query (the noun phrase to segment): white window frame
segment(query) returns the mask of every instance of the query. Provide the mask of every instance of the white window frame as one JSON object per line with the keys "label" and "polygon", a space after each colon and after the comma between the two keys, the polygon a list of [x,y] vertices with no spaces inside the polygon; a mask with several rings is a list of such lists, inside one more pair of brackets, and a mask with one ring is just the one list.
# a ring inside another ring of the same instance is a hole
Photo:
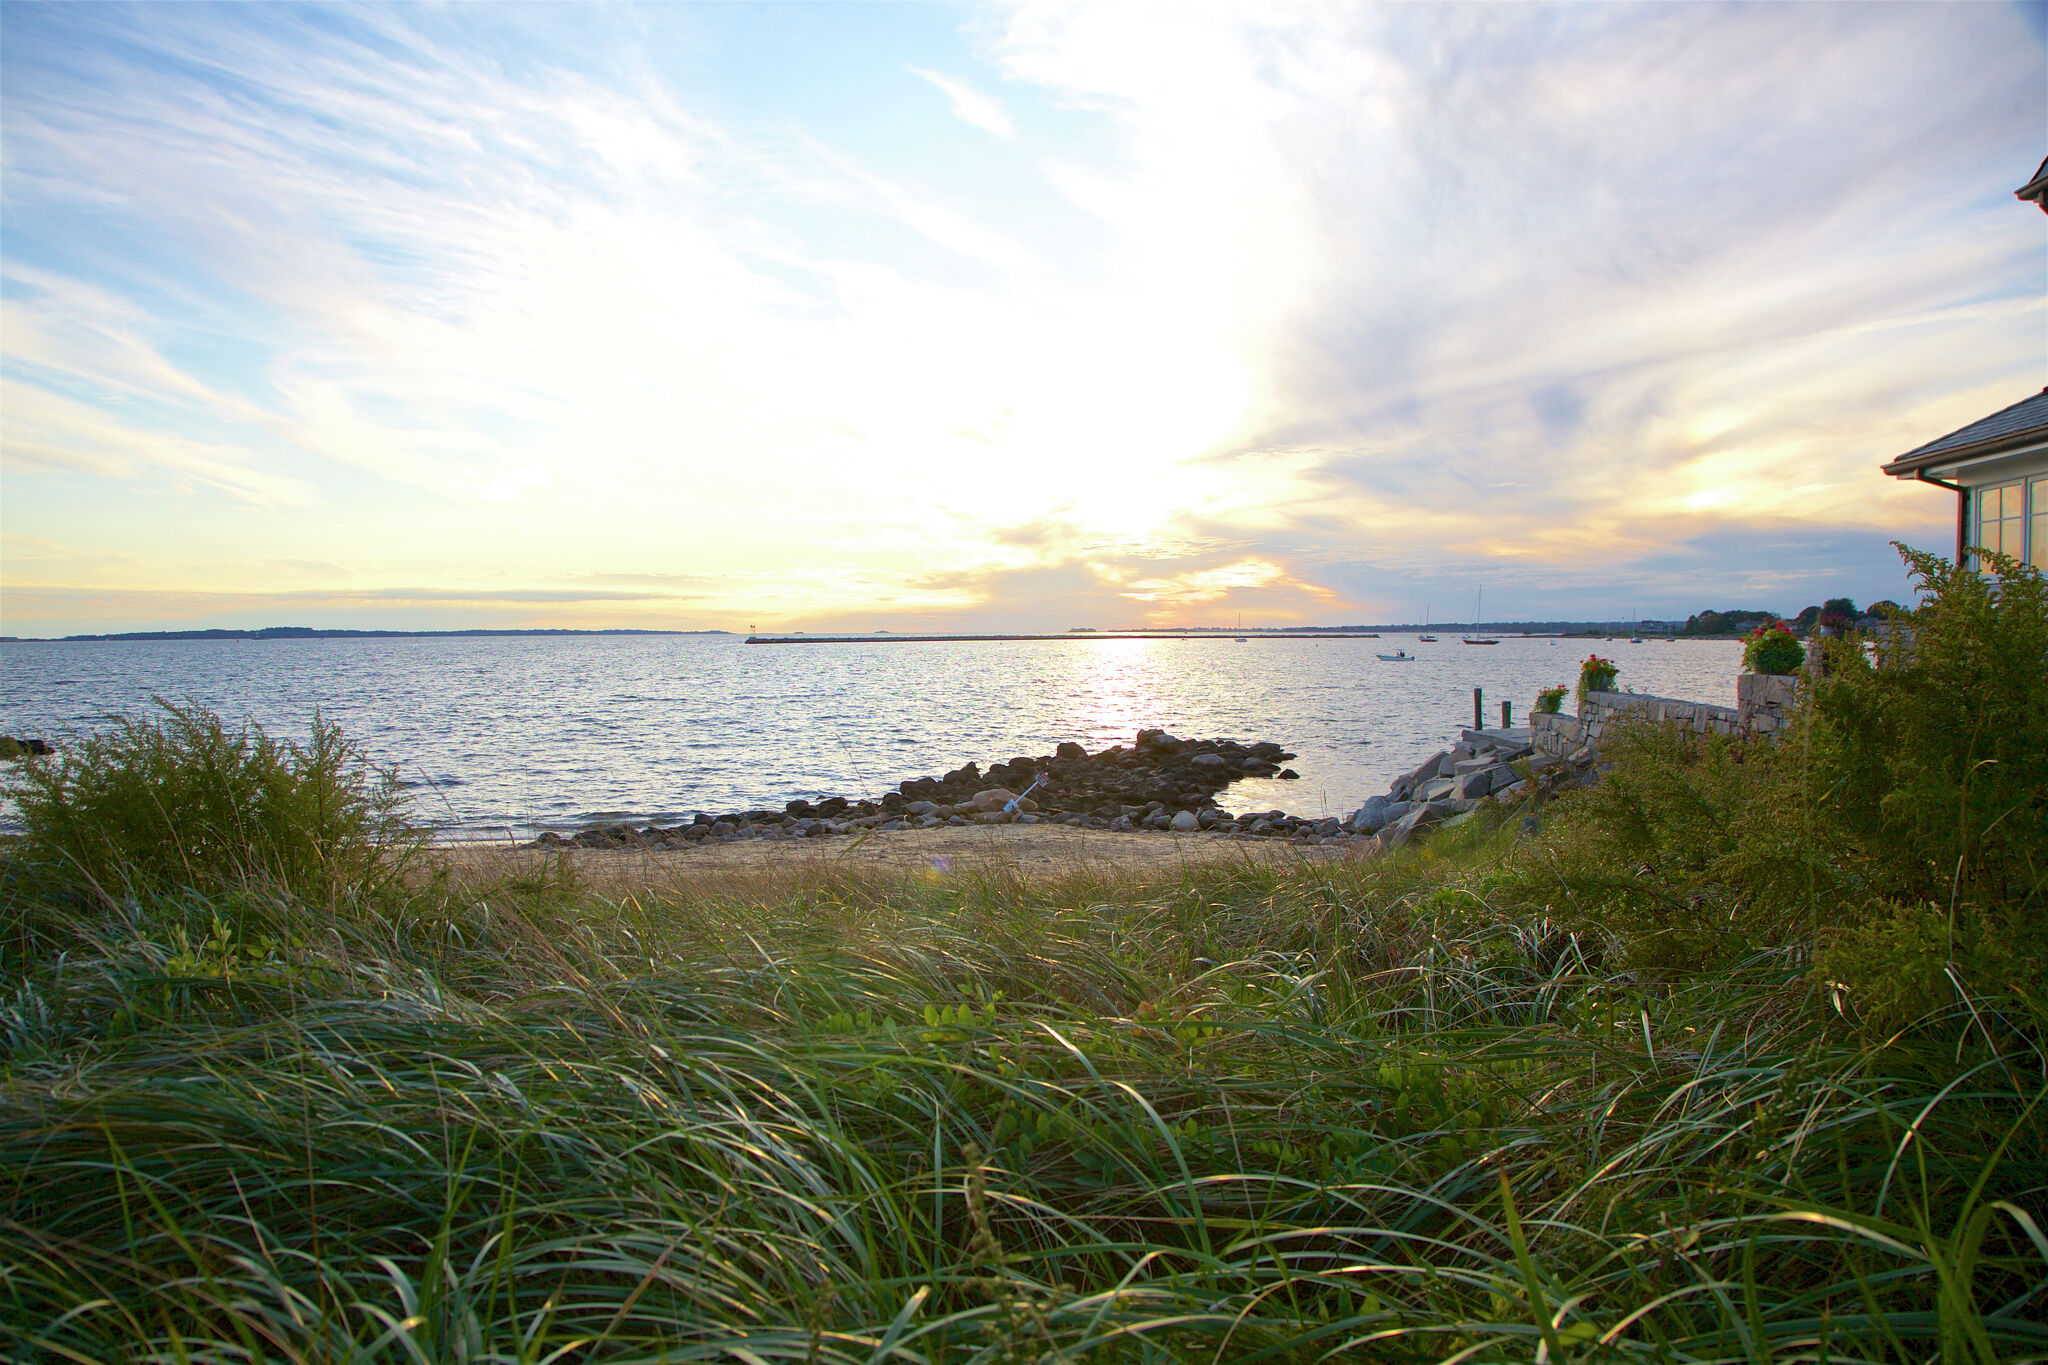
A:
{"label": "white window frame", "polygon": [[2048,473],[2028,478],[2025,482],[2026,493],[2022,511],[2027,547],[2025,561],[2048,573]]}
{"label": "white window frame", "polygon": [[[2017,516],[2003,516],[2003,499],[2001,505],[1999,551],[2025,563],[2040,564],[2048,555],[2048,547],[2040,543],[2041,537],[2033,535],[2034,503],[2036,498],[2048,499],[2048,475],[2026,476],[1975,486],[1971,491],[1971,546],[1988,546],[1984,533],[1986,495],[2011,489],[2019,494],[2019,510]],[[2018,546],[2010,546],[2005,543],[2005,527],[2017,526]],[[1984,570],[1981,557],[1972,553],[1972,568]]]}

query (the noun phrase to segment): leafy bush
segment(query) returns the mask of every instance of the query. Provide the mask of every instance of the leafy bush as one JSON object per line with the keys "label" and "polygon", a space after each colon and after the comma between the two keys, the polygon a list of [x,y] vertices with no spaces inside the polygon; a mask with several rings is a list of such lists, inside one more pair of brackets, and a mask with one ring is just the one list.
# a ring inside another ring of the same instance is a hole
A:
{"label": "leafy bush", "polygon": [[232,732],[217,715],[198,707],[160,702],[162,719],[115,718],[114,724],[52,757],[24,759],[5,792],[18,806],[25,835],[17,853],[39,878],[77,886],[110,901],[186,888],[203,892],[263,887],[312,902],[377,890],[395,878],[422,838],[403,818],[404,801],[391,771],[374,766],[335,726],[315,717],[307,744],[279,743],[252,723]]}
{"label": "leafy bush", "polygon": [[1998,580],[1900,544],[1898,548],[1920,590],[1921,606],[1898,619],[1883,667],[1875,667],[1859,639],[1827,642],[1826,676],[1816,684],[1811,705],[1816,776],[1829,789],[1832,814],[1857,843],[1884,885],[1900,900],[2040,909],[2048,882],[2048,593],[2041,570],[1989,552]]}
{"label": "leafy bush", "polygon": [[1996,556],[1999,582],[1900,546],[1923,600],[1898,620],[1885,666],[1876,667],[1857,638],[1826,642],[1828,669],[1781,738],[1746,742],[1642,724],[1618,725],[1602,743],[1607,778],[1561,809],[1532,891],[1561,889],[1578,928],[1604,930],[1636,968],[1681,974],[1770,952],[1821,953],[1823,976],[1847,988],[1870,1024],[1895,1024],[1966,987],[2039,1001],[2048,954],[2028,923],[2037,922],[2048,890],[2048,597],[2039,571]]}
{"label": "leafy bush", "polygon": [[1575,930],[1609,938],[1630,968],[1675,977],[1733,965],[1759,952],[1805,939],[1817,903],[1825,903],[1840,891],[1825,835],[1802,828],[1798,771],[1763,742],[1700,734],[1625,716],[1602,739],[1603,780],[1565,802],[1552,822],[1544,857],[1529,873],[1526,896],[1547,900]]}
{"label": "leafy bush", "polygon": [[1744,642],[1743,665],[1745,671],[1763,674],[1788,675],[1796,673],[1805,661],[1805,648],[1784,621],[1776,621],[1759,625],[1749,633]]}
{"label": "leafy bush", "polygon": [[1562,700],[1569,690],[1566,686],[1561,685],[1542,689],[1537,694],[1534,709],[1540,713],[1558,713],[1561,709]]}

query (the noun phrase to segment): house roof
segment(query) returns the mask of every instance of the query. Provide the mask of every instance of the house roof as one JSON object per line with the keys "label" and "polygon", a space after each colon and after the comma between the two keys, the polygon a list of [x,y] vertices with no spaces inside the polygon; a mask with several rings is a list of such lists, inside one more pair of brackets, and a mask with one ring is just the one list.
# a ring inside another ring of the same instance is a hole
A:
{"label": "house roof", "polygon": [[2048,388],[2044,390],[1979,420],[1900,455],[1882,467],[1884,472],[1901,478],[1938,465],[1998,454],[2048,440]]}
{"label": "house roof", "polygon": [[2029,182],[2015,192],[2016,197],[2035,202],[2044,212],[2048,212],[2048,159],[2044,159],[2043,163]]}

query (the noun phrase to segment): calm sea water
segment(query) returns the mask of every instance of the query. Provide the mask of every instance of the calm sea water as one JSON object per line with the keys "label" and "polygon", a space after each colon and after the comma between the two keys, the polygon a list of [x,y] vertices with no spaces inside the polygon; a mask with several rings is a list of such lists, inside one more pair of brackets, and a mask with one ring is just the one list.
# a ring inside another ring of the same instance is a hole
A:
{"label": "calm sea water", "polygon": [[[1088,640],[1006,643],[750,646],[727,636],[38,643],[0,644],[0,732],[64,740],[97,727],[110,714],[144,715],[158,696],[253,720],[278,737],[302,738],[316,708],[412,785],[417,817],[459,837],[518,837],[610,819],[674,821],[695,812],[777,807],[793,797],[876,796],[906,778],[1049,751],[1067,739],[1098,750],[1156,725],[1184,736],[1277,741],[1295,752],[1300,781],[1240,781],[1221,802],[1236,811],[1276,808],[1300,815],[1344,814],[1450,740],[1472,717],[1471,689],[1484,688],[1488,724],[1509,699],[1520,722],[1541,686],[1574,681],[1588,642],[1508,639],[1486,648],[1389,635],[1379,640]],[[1730,641],[1615,641],[1596,644],[1634,690],[1732,705],[1740,646]],[[1387,663],[1374,655],[1405,647],[1417,663]]]}

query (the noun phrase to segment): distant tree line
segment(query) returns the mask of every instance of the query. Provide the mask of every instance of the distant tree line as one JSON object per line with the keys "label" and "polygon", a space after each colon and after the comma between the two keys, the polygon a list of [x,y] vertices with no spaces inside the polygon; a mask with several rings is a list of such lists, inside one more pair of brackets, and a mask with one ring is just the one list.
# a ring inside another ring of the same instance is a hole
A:
{"label": "distant tree line", "polygon": [[1720,635],[1745,633],[1760,624],[1765,624],[1781,619],[1778,613],[1766,610],[1746,609],[1735,609],[1726,611],[1706,610],[1690,616],[1678,634],[1685,635]]}
{"label": "distant tree line", "polygon": [[1872,603],[1867,609],[1860,610],[1852,598],[1836,597],[1817,605],[1810,605],[1794,616],[1784,617],[1773,611],[1742,609],[1724,611],[1706,610],[1689,617],[1678,634],[1700,636],[1743,634],[1759,625],[1784,620],[1798,631],[1810,631],[1818,625],[1833,630],[1847,629],[1873,618],[1881,618],[1888,613],[1902,610],[1897,603],[1887,600]]}

